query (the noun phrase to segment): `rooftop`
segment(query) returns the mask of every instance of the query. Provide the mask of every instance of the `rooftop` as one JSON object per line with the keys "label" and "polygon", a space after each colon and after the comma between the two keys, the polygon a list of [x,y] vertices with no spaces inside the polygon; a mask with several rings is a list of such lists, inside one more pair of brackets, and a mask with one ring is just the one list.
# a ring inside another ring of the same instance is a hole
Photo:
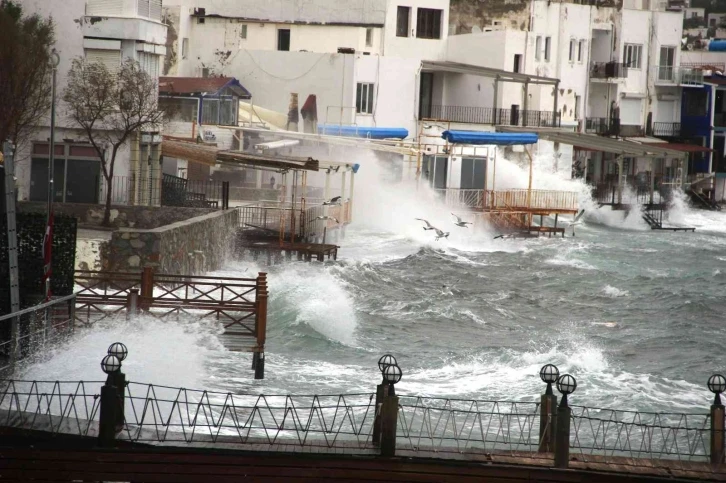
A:
{"label": "rooftop", "polygon": [[160,94],[215,95],[225,88],[229,88],[242,99],[249,99],[252,97],[248,90],[242,86],[236,78],[232,77],[159,77],[159,90]]}

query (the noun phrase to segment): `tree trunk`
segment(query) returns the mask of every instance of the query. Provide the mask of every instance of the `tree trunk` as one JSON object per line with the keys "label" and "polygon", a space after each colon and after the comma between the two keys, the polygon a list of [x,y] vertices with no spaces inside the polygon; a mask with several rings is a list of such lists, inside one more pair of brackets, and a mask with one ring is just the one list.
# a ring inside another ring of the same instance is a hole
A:
{"label": "tree trunk", "polygon": [[112,188],[111,177],[107,178],[106,179],[107,190],[105,204],[104,217],[101,225],[107,227],[111,226],[110,215],[112,195]]}

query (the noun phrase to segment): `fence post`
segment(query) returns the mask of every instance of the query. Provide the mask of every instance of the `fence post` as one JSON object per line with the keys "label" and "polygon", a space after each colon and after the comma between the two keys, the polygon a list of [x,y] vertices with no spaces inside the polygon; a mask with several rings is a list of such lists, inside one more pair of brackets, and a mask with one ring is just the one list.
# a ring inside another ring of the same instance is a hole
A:
{"label": "fence post", "polygon": [[710,453],[710,460],[712,465],[721,465],[724,461],[724,447],[725,413],[725,409],[723,404],[711,404]]}
{"label": "fence post", "polygon": [[382,405],[384,400],[388,394],[387,389],[389,385],[384,382],[377,385],[376,389],[375,410],[375,414],[372,438],[372,444],[379,447],[381,435]]}
{"label": "fence post", "polygon": [[109,383],[107,379],[107,383],[102,386],[101,390],[100,405],[99,428],[99,445],[102,447],[109,447],[113,446],[115,437],[117,420],[116,410],[117,406],[117,388]]}
{"label": "fence post", "polygon": [[68,302],[69,307],[68,308],[70,328],[71,332],[75,331],[74,330],[75,324],[75,314],[76,306],[75,308],[76,300],[76,295],[74,294],[73,296]]}
{"label": "fence post", "polygon": [[555,432],[553,427],[557,414],[557,400],[555,395],[551,393],[541,395],[540,420],[539,447],[537,452],[544,453],[548,453],[553,451],[555,447]]}
{"label": "fence post", "polygon": [[222,209],[226,210],[227,209],[229,208],[229,181],[223,181],[222,184]]}
{"label": "fence post", "polygon": [[153,298],[153,283],[154,275],[152,267],[144,266],[141,279],[141,288],[140,295],[141,293],[140,305],[141,309],[148,310],[151,305]]}
{"label": "fence post", "polygon": [[257,277],[256,298],[255,330],[257,341],[255,352],[257,356],[255,359],[253,355],[253,363],[255,371],[255,379],[264,379],[264,347],[266,339],[266,324],[268,297],[266,273],[260,272]]}
{"label": "fence post", "polygon": [[391,457],[395,456],[396,444],[397,419],[399,400],[397,396],[388,394],[384,397],[381,409],[381,456],[387,457]]}
{"label": "fence post", "polygon": [[571,409],[567,404],[566,395],[563,395],[563,401],[557,409],[555,424],[555,431],[554,460],[556,468],[567,468],[569,459],[569,446]]}
{"label": "fence post", "polygon": [[138,315],[138,306],[139,290],[132,288],[129,292],[127,296],[127,319],[133,318]]}

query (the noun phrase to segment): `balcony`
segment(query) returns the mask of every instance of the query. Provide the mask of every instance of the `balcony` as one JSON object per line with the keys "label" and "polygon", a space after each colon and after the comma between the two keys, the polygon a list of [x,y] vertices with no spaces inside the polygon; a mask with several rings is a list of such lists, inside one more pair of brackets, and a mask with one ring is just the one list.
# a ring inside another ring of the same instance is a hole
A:
{"label": "balcony", "polygon": [[617,62],[592,62],[590,68],[590,78],[592,79],[603,80],[618,79],[627,77],[627,68],[626,64]]}
{"label": "balcony", "polygon": [[430,109],[422,109],[420,118],[463,123],[532,127],[560,127],[560,116],[555,117],[552,111],[541,111],[495,108],[464,106],[432,105]]}
{"label": "balcony", "polygon": [[619,118],[586,118],[585,132],[588,133],[604,136],[616,136],[620,135],[620,122]]}
{"label": "balcony", "polygon": [[86,4],[86,15],[94,17],[138,17],[161,22],[162,0],[88,0]]}
{"label": "balcony", "polygon": [[679,137],[681,134],[681,123],[677,122],[654,122],[651,129],[651,135],[658,137]]}
{"label": "balcony", "polygon": [[702,86],[704,81],[703,71],[700,69],[687,67],[667,66],[654,66],[651,72],[655,85],[672,86],[680,85],[685,86]]}

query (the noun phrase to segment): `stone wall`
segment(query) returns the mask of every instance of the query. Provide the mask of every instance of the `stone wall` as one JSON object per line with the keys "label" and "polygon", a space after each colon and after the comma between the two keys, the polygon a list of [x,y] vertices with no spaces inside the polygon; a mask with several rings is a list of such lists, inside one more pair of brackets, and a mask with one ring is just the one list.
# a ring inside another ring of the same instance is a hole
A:
{"label": "stone wall", "polygon": [[[193,208],[164,206],[158,207],[136,206],[112,206],[111,213],[111,223],[114,228],[128,227],[148,229],[155,228],[210,213],[216,211],[208,208]],[[104,213],[104,206],[92,204],[54,203],[54,213],[65,214],[77,218],[80,226],[100,226]],[[19,212],[46,212],[48,205],[44,202],[18,202]]]}
{"label": "stone wall", "polygon": [[239,225],[238,210],[218,211],[154,229],[122,228],[113,233],[111,241],[106,244],[102,258],[103,269],[109,271],[137,271],[146,266],[154,267],[157,273],[192,275],[219,269],[226,259],[232,245],[232,239]]}

